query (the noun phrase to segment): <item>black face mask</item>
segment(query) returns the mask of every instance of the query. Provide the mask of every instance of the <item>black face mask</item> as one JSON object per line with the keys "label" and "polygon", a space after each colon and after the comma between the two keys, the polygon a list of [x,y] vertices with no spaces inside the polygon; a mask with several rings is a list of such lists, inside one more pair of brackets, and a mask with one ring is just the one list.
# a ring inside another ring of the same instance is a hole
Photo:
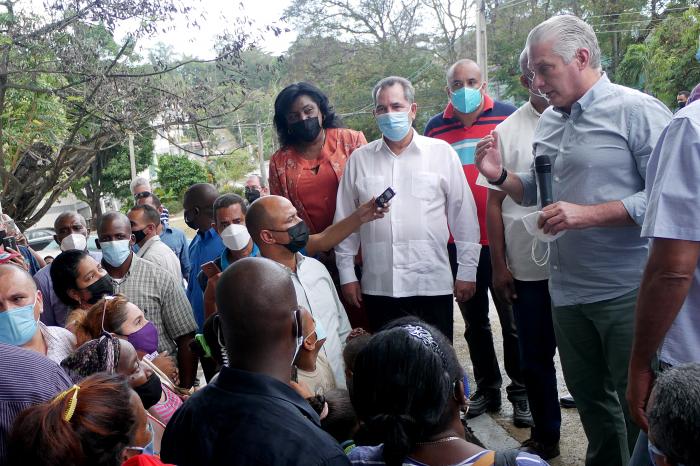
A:
{"label": "black face mask", "polygon": [[288,234],[290,239],[290,243],[282,245],[284,246],[293,253],[295,253],[304,248],[307,244],[310,232],[308,227],[303,220],[286,230]]}
{"label": "black face mask", "polygon": [[196,231],[198,231],[198,227],[196,223],[195,222],[195,218],[199,213],[198,207],[191,210],[197,211],[193,214],[191,214],[186,209],[183,215],[185,224],[190,228]]}
{"label": "black face mask", "polygon": [[684,102],[678,101],[677,104],[678,108],[684,108],[686,106],[686,102]]}
{"label": "black face mask", "polygon": [[142,229],[137,231],[133,230],[132,229],[132,234],[134,235],[136,242],[137,243],[141,243],[146,237],[145,228]]}
{"label": "black face mask", "polygon": [[245,190],[245,197],[249,204],[260,198],[261,194],[259,190],[254,188],[248,187],[246,185]]}
{"label": "black face mask", "polygon": [[307,119],[298,121],[289,125],[288,130],[289,134],[299,141],[308,143],[314,141],[318,136],[321,130],[321,127],[317,118],[313,117]]}
{"label": "black face mask", "polygon": [[96,304],[105,294],[110,296],[114,294],[114,286],[111,277],[107,274],[106,274],[96,282],[83,289],[90,293],[91,297],[87,302],[90,304]]}
{"label": "black face mask", "polygon": [[160,401],[162,393],[162,386],[159,377],[154,373],[152,373],[144,384],[137,387],[133,387],[133,389],[138,395],[141,400],[143,405],[146,410],[153,406]]}

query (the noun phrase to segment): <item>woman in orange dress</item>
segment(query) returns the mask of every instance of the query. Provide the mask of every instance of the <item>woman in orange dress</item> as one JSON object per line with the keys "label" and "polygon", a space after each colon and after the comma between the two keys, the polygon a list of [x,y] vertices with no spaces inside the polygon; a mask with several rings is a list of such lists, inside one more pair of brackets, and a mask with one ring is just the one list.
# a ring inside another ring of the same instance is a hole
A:
{"label": "woman in orange dress", "polygon": [[[269,170],[270,194],[282,196],[290,200],[297,210],[299,216],[308,226],[311,234],[320,233],[333,223],[338,186],[348,158],[355,149],[367,143],[362,132],[346,129],[330,105],[327,96],[314,86],[304,81],[288,86],[280,92],[275,101],[274,121],[281,148],[271,156]],[[333,250],[315,256],[327,268],[338,289],[339,279]],[[368,326],[363,309],[353,308],[343,301],[351,323],[353,327]]]}
{"label": "woman in orange dress", "polygon": [[269,172],[270,194],[284,196],[290,200],[313,234],[321,232],[333,223],[338,185],[348,158],[355,149],[367,143],[363,133],[345,128],[339,117],[335,114],[326,97],[319,89],[309,83],[301,82],[285,87],[276,98],[274,121],[281,147],[271,158]]}

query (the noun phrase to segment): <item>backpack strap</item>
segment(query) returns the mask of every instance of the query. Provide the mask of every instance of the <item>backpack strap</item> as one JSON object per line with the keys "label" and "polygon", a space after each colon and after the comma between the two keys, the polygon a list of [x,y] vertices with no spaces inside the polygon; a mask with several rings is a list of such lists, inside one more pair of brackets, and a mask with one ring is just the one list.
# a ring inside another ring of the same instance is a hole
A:
{"label": "backpack strap", "polygon": [[494,464],[494,459],[496,454],[497,453],[493,451],[489,451],[478,459],[475,463],[472,464],[472,466],[493,466]]}

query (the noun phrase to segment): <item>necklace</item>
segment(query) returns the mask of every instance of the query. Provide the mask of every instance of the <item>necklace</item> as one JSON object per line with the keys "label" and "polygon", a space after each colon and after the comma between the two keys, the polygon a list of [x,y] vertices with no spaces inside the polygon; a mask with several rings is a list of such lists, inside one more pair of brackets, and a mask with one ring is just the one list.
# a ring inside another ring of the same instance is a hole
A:
{"label": "necklace", "polygon": [[442,438],[433,441],[421,442],[417,442],[416,445],[420,445],[421,446],[439,444],[453,441],[458,440],[462,440],[462,438],[454,436],[450,436]]}

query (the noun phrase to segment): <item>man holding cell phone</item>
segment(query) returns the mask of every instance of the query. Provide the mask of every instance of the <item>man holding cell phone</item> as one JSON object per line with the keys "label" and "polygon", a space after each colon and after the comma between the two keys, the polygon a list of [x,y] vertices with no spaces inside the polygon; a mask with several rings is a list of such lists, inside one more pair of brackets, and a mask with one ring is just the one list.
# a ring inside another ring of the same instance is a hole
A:
{"label": "man holding cell phone", "polygon": [[[382,202],[391,198],[391,211],[382,219],[364,225],[336,247],[336,258],[344,297],[353,305],[364,302],[372,332],[394,319],[409,315],[416,316],[437,327],[451,340],[453,336],[453,296],[459,301],[466,301],[474,294],[477,267],[481,245],[475,203],[456,152],[446,142],[419,135],[412,127],[417,111],[413,87],[408,80],[398,77],[389,77],[381,80],[373,89],[374,114],[383,137],[357,149],[349,159],[338,192],[335,222],[348,216],[362,203],[375,196]],[[457,246],[458,265],[457,280],[453,282],[446,247],[451,230]],[[354,259],[362,246],[363,271],[361,284],[355,274]]]}

